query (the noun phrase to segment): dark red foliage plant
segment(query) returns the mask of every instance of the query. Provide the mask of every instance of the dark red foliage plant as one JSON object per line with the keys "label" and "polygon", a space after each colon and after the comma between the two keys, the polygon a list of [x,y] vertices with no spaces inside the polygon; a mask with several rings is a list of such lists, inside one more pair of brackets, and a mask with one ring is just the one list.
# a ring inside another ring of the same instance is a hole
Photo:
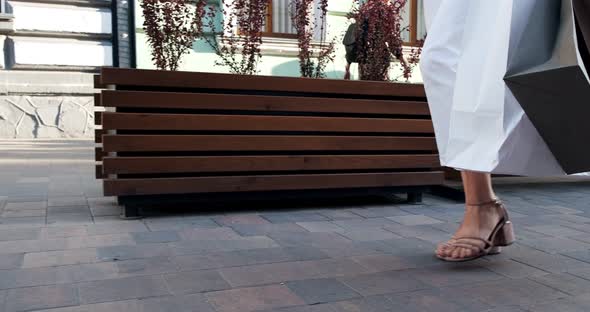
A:
{"label": "dark red foliage plant", "polygon": [[[214,33],[222,35],[217,38],[214,36],[205,36],[206,41],[216,53],[219,58],[215,65],[227,66],[231,73],[251,75],[258,73],[258,66],[261,56],[262,35],[265,25],[266,18],[270,0],[221,0],[221,9],[211,7],[207,14],[207,25]],[[217,24],[220,19],[222,22],[222,28],[220,31]],[[216,18],[217,14],[221,14],[220,18]]]}
{"label": "dark red foliage plant", "polygon": [[159,70],[177,70],[182,56],[187,53],[192,46],[195,40],[202,36],[203,30],[203,20],[205,13],[206,0],[199,0],[195,1],[187,0],[142,0],[140,4],[143,10],[144,22],[144,30],[148,37],[148,42],[152,51],[152,59]]}
{"label": "dark red foliage plant", "polygon": [[[300,64],[301,77],[318,78],[325,78],[325,69],[328,63],[334,60],[335,42],[334,38],[330,42],[326,42],[326,28],[328,0],[291,0],[291,16],[294,27],[296,31],[299,49],[298,56]],[[316,51],[312,48],[314,39],[318,40]],[[316,33],[319,33],[319,38],[314,38]],[[317,11],[320,16],[316,16]]]}
{"label": "dark red foliage plant", "polygon": [[356,0],[356,6],[348,16],[354,19],[358,26],[356,32],[357,61],[359,65],[360,80],[385,81],[393,80],[388,77],[392,61],[397,60],[401,68],[403,78],[407,80],[411,77],[413,69],[418,62],[421,51],[420,46],[412,48],[410,55],[406,57],[403,50],[404,41],[401,34],[409,30],[409,26],[403,26],[402,16],[408,0]]}

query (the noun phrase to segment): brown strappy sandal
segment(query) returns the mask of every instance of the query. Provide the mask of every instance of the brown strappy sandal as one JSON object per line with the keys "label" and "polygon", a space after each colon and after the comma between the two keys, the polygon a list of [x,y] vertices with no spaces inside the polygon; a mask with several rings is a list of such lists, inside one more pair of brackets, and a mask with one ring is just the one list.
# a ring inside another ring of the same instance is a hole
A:
{"label": "brown strappy sandal", "polygon": [[472,256],[464,258],[446,257],[436,254],[437,258],[449,262],[461,262],[470,261],[489,255],[500,253],[502,247],[511,245],[515,240],[514,230],[506,209],[503,203],[497,199],[492,200],[492,201],[475,205],[469,205],[483,207],[493,205],[500,208],[502,215],[500,220],[492,232],[487,240],[477,237],[465,237],[453,238],[443,245],[444,248],[456,248],[458,247],[472,250],[473,254]]}

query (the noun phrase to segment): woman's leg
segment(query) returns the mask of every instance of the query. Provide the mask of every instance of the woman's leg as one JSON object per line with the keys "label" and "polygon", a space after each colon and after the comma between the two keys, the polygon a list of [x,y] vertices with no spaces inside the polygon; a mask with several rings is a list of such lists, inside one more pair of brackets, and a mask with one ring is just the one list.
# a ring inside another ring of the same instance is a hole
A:
{"label": "woman's leg", "polygon": [[[464,171],[462,177],[466,199],[465,213],[463,221],[453,238],[474,237],[478,237],[484,239],[488,239],[490,235],[500,220],[502,215],[501,207],[497,205],[480,205],[492,202],[496,197],[492,186],[490,174]],[[441,244],[437,249],[438,256],[448,257],[455,259],[468,258],[474,255],[474,251],[469,248],[454,246],[453,245]]]}

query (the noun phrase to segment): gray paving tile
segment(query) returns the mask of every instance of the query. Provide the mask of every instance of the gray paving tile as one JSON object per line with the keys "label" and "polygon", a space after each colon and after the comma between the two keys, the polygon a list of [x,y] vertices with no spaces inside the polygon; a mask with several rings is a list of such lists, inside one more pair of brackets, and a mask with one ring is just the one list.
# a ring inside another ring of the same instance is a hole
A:
{"label": "gray paving tile", "polygon": [[294,281],[286,283],[286,284],[296,295],[303,299],[306,303],[311,305],[316,304],[340,301],[352,299],[360,297],[360,295],[344,284],[334,279],[313,279],[311,280]]}
{"label": "gray paving tile", "polygon": [[452,296],[437,289],[429,289],[425,290],[405,293],[390,295],[385,296],[391,301],[391,304],[388,311],[426,312],[457,312],[461,311],[465,312],[470,311],[482,311],[490,306],[484,303],[473,300],[466,301],[461,299],[462,296]]}
{"label": "gray paving tile", "polygon": [[241,250],[271,248],[280,247],[277,243],[268,237],[260,236],[256,236],[252,237],[241,237],[236,239],[216,240],[202,240],[182,241],[173,243],[169,243],[171,250],[174,255],[180,255],[201,254],[213,252],[219,252]]}
{"label": "gray paving tile", "polygon": [[61,308],[52,309],[48,310],[43,310],[43,312],[140,312],[140,306],[137,300],[126,300],[124,301],[108,302],[77,306]]}
{"label": "gray paving tile", "polygon": [[98,235],[115,234],[124,233],[143,232],[150,231],[145,224],[139,221],[121,221],[119,218],[116,222],[106,223],[99,223],[87,225],[86,228],[89,235]]}
{"label": "gray paving tile", "polygon": [[135,259],[159,257],[166,257],[171,255],[171,249],[165,244],[144,244],[142,245],[114,246],[110,247],[103,247],[97,248],[97,254],[100,261],[117,261]]}
{"label": "gray paving tile", "polygon": [[164,278],[171,292],[176,295],[206,292],[229,289],[232,287],[223,278],[217,270],[204,270],[202,271],[192,271],[165,275]]}
{"label": "gray paving tile", "polygon": [[363,274],[350,277],[344,277],[337,279],[350,287],[357,292],[364,296],[368,296],[388,294],[414,291],[431,288],[432,287],[417,279],[406,271],[390,271],[386,272],[383,272],[367,274]]}
{"label": "gray paving tile", "polygon": [[82,213],[49,213],[47,216],[47,224],[85,224],[89,224],[93,223],[92,217],[89,211]]}
{"label": "gray paving tile", "polygon": [[495,281],[484,283],[467,285],[455,288],[458,293],[468,293],[478,297],[478,299],[492,306],[529,306],[536,303],[543,302],[547,302],[568,297],[568,295],[562,292],[527,279],[504,279],[506,280]]}
{"label": "gray paving tile", "polygon": [[380,228],[374,229],[360,228],[358,229],[350,229],[340,233],[342,236],[346,237],[351,240],[356,241],[376,241],[402,238],[402,237],[389,231],[382,229],[378,229]]}
{"label": "gray paving tile", "polygon": [[330,221],[318,221],[314,222],[299,222],[296,224],[304,228],[310,232],[343,232],[346,230],[345,229],[335,224]]}
{"label": "gray paving tile", "polygon": [[475,262],[476,264],[481,266],[489,270],[502,275],[509,278],[515,278],[519,279],[528,277],[541,276],[549,274],[549,272],[541,270],[532,266],[530,266],[525,263],[518,262],[511,259],[506,259],[498,257],[487,257],[489,258],[480,259]]}
{"label": "gray paving tile", "polygon": [[269,286],[235,289],[209,293],[206,295],[211,303],[218,312],[249,312],[267,310],[284,307],[303,305],[304,301],[291,292],[286,286],[280,285],[269,285]]}
{"label": "gray paving tile", "polygon": [[321,233],[323,232],[311,233],[307,232],[303,233],[297,233],[280,232],[276,233],[270,234],[268,236],[281,246],[284,247],[294,247],[309,246],[319,248],[327,248],[339,244],[344,244],[350,242],[351,240],[336,233]]}
{"label": "gray paving tile", "polygon": [[70,306],[74,306],[79,304],[78,294],[74,285],[52,285],[50,286],[45,286],[25,288],[11,289],[6,292],[6,301],[4,311],[9,312],[26,311],[46,309]]}
{"label": "gray paving tile", "polygon": [[557,274],[554,274],[539,276],[530,277],[530,279],[535,281],[546,286],[553,288],[573,296],[586,294],[590,292],[590,281],[586,279],[578,277],[574,275],[575,273],[561,273]]}
{"label": "gray paving tile", "polygon": [[418,215],[409,215],[405,216],[402,216],[388,217],[388,219],[400,224],[405,225],[411,226],[414,225],[425,225],[443,223],[443,221],[429,217],[430,216]]}
{"label": "gray paving tile", "polygon": [[315,260],[324,259],[329,257],[326,253],[318,249],[307,247],[294,247],[292,248],[272,248],[232,251],[194,255],[178,256],[174,258],[175,263],[179,266],[180,270],[184,271],[221,268],[270,263],[297,261]]}
{"label": "gray paving tile", "polygon": [[330,221],[330,219],[320,214],[314,212],[294,211],[289,212],[264,213],[260,216],[272,223],[291,223],[300,222],[323,221]]}
{"label": "gray paving tile", "polygon": [[46,209],[49,215],[58,214],[89,214],[90,210],[88,206],[50,206]]}
{"label": "gray paving tile", "polygon": [[86,249],[77,249],[58,251],[54,251],[30,253],[24,254],[23,268],[45,267],[77,264],[98,262],[96,248],[88,248]]}
{"label": "gray paving tile", "polygon": [[159,231],[157,232],[139,232],[131,233],[134,239],[137,244],[156,243],[165,243],[179,241],[180,237],[177,232],[173,231]]}
{"label": "gray paving tile", "polygon": [[87,206],[88,204],[86,197],[82,196],[79,196],[75,197],[49,197],[48,201],[48,205],[49,207],[68,206]]}
{"label": "gray paving tile", "polygon": [[133,260],[117,261],[115,262],[118,272],[121,277],[141,275],[151,275],[169,273],[177,272],[178,271],[176,263],[167,257],[155,257],[151,258],[139,259]]}
{"label": "gray paving tile", "polygon": [[436,287],[441,287],[459,285],[489,281],[505,280],[503,276],[476,264],[470,263],[465,263],[461,265],[447,264],[444,263],[439,266],[430,267],[417,269],[412,273],[413,277],[429,285]]}
{"label": "gray paving tile", "polygon": [[232,225],[231,228],[239,234],[243,236],[260,236],[267,235],[275,233],[307,233],[308,231],[300,226],[296,224],[292,223],[281,223],[279,224],[262,224],[258,225],[246,224],[242,224]]}
{"label": "gray paving tile", "polygon": [[0,241],[6,241],[27,240],[33,240],[38,239],[40,235],[41,229],[37,228],[24,228],[20,229],[0,229]]}
{"label": "gray paving tile", "polygon": [[88,282],[79,284],[78,289],[80,300],[84,304],[144,298],[169,295],[170,293],[167,288],[163,278],[159,276],[143,276],[139,277],[132,277],[100,281]]}
{"label": "gray paving tile", "polygon": [[3,270],[16,269],[21,267],[23,262],[24,254],[22,253],[18,253],[20,254],[0,254],[0,270]]}
{"label": "gray paving tile", "polygon": [[215,312],[213,308],[209,303],[203,294],[192,294],[188,295],[159,297],[139,300],[140,312]]}

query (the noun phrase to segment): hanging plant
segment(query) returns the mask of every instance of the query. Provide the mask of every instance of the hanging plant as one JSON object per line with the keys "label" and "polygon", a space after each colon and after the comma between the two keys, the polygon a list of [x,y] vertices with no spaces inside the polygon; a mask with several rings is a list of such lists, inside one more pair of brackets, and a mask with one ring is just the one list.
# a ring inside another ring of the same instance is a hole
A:
{"label": "hanging plant", "polygon": [[203,30],[203,20],[205,13],[206,0],[197,0],[195,5],[194,1],[186,0],[142,0],[140,4],[142,8],[145,21],[143,25],[148,38],[148,42],[151,48],[152,55],[152,59],[157,68],[163,70],[177,70],[182,56],[187,53],[192,46],[195,40],[202,36]]}
{"label": "hanging plant", "polygon": [[[220,38],[210,37],[205,37],[206,42],[209,44],[219,58],[216,62],[216,65],[229,67],[230,73],[252,75],[258,73],[258,66],[261,56],[262,33],[264,28],[266,16],[269,5],[269,0],[221,0],[221,6],[220,10],[211,7],[207,14],[208,19],[207,26],[217,34],[221,34]],[[219,31],[216,21],[217,14],[221,14],[223,28]]]}
{"label": "hanging plant", "polygon": [[409,30],[409,27],[402,26],[402,14],[409,0],[354,0],[357,2],[355,8],[348,16],[356,21],[355,40],[355,48],[356,60],[359,65],[360,80],[385,81],[393,80],[388,76],[392,60],[398,61],[402,71],[402,77],[407,80],[411,77],[413,69],[418,63],[421,51],[420,42],[418,47],[412,48],[410,55],[406,57],[403,51],[403,33]]}
{"label": "hanging plant", "polygon": [[[325,69],[328,63],[334,60],[335,42],[334,38],[330,42],[326,42],[326,29],[328,0],[292,0],[291,5],[291,16],[294,27],[296,31],[299,51],[298,56],[300,64],[300,70],[302,77],[317,78],[325,78]],[[316,33],[320,33],[317,55],[315,58],[312,48],[312,42]],[[316,8],[320,16],[316,16]]]}

